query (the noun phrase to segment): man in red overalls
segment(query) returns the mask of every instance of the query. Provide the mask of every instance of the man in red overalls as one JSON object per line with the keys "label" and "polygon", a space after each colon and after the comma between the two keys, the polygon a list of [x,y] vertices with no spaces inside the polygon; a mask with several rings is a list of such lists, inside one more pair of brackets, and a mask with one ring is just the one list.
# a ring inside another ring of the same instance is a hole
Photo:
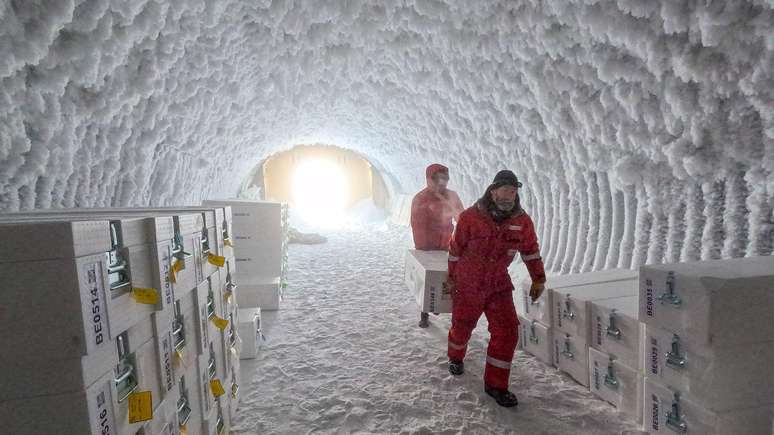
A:
{"label": "man in red overalls", "polygon": [[[439,164],[432,164],[426,168],[427,187],[414,196],[412,203],[411,214],[411,220],[415,249],[420,250],[440,250],[447,251],[453,227],[452,219],[456,219],[463,210],[463,205],[458,195],[453,191],[447,188],[449,177],[447,167]],[[429,326],[428,313],[422,312],[419,327],[425,328]]]}
{"label": "man in red overalls", "polygon": [[449,285],[452,290],[453,300],[452,322],[448,337],[449,372],[456,376],[463,374],[464,370],[463,360],[466,353],[468,341],[482,313],[487,317],[490,336],[484,376],[485,390],[500,406],[511,407],[518,405],[517,397],[508,390],[511,363],[518,340],[518,319],[512,297],[513,286],[507,269],[518,252],[521,256],[532,279],[531,296],[534,301],[544,292],[546,278],[533,222],[520,205],[518,190],[521,184],[513,172],[505,170],[498,173],[482,198],[461,214],[450,243],[449,256]]}

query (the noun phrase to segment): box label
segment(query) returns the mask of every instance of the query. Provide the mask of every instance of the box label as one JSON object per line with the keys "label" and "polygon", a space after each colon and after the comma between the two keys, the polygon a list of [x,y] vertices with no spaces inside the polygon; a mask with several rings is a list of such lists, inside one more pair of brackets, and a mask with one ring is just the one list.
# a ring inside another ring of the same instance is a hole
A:
{"label": "box label", "polygon": [[161,361],[164,378],[164,383],[167,391],[171,391],[174,386],[174,378],[172,370],[171,353],[172,355],[172,342],[171,333],[164,334],[161,340]]}
{"label": "box label", "polygon": [[651,337],[650,343],[651,347],[650,360],[650,373],[654,375],[658,375],[660,371],[660,354],[658,344],[658,339]]}
{"label": "box label", "polygon": [[602,326],[601,317],[597,315],[596,320],[596,333],[597,343],[600,347],[602,344]]}
{"label": "box label", "polygon": [[659,420],[660,416],[659,407],[659,400],[657,396],[652,394],[651,396],[652,402],[652,406],[651,413],[652,423],[651,428],[655,431],[659,431]]}
{"label": "box label", "polygon": [[161,270],[161,275],[163,279],[162,285],[162,289],[164,301],[165,304],[170,305],[173,303],[174,299],[172,287],[171,257],[170,246],[169,244],[165,244],[162,249],[161,256],[161,262],[160,266]]}
{"label": "box label", "polygon": [[109,383],[105,382],[102,388],[96,393],[93,404],[95,412],[94,414],[95,418],[92,422],[92,430],[94,434],[107,435],[113,435],[117,434],[114,417],[112,411],[112,399],[110,395],[110,390]]}
{"label": "box label", "polygon": [[135,300],[140,304],[155,305],[159,302],[159,295],[157,290],[153,288],[136,288],[132,287],[132,295]]}
{"label": "box label", "polygon": [[84,280],[87,299],[84,312],[87,328],[90,332],[92,342],[94,346],[99,347],[103,346],[108,340],[109,335],[107,317],[106,296],[101,262],[98,261],[89,263],[84,266]]}
{"label": "box label", "polygon": [[596,390],[600,390],[601,389],[600,384],[599,370],[599,366],[597,361],[594,361],[593,377],[594,381],[594,386]]}
{"label": "box label", "polygon": [[654,292],[653,285],[653,281],[649,278],[645,280],[646,286],[646,312],[647,316],[652,317],[654,316],[654,306],[653,302],[654,298],[653,294]]}

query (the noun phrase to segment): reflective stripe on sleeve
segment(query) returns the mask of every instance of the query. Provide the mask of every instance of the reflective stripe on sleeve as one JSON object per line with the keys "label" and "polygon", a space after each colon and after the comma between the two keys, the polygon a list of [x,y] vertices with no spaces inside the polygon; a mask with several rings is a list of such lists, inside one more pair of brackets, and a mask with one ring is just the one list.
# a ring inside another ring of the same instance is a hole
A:
{"label": "reflective stripe on sleeve", "polygon": [[536,253],[528,255],[522,255],[522,260],[526,262],[527,261],[541,259],[541,256],[539,252],[536,252]]}
{"label": "reflective stripe on sleeve", "polygon": [[451,348],[458,350],[464,350],[466,347],[466,345],[458,345],[450,341],[448,341],[448,346]]}
{"label": "reflective stripe on sleeve", "polygon": [[455,262],[459,260],[459,257],[449,255],[451,256],[448,257],[448,261],[450,261]]}

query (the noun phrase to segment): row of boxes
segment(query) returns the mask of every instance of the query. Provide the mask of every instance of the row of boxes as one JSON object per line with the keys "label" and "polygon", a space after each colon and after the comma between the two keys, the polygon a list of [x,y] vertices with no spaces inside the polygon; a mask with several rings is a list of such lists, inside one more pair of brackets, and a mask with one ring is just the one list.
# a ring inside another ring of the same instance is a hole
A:
{"label": "row of boxes", "polygon": [[528,286],[522,285],[520,303],[520,347],[541,360],[564,371],[595,394],[642,424],[649,433],[690,433],[724,434],[758,434],[770,430],[774,406],[774,378],[771,374],[771,362],[774,355],[774,342],[770,336],[774,322],[774,256],[740,259],[643,266],[639,271],[615,270],[549,278],[549,290],[535,303],[528,300]]}
{"label": "row of boxes", "polygon": [[286,204],[276,202],[230,199],[226,200],[208,200],[203,203],[210,206],[228,206],[232,211],[235,242],[234,253],[238,267],[237,278],[240,283],[239,305],[244,308],[260,308],[264,310],[278,310],[287,282],[287,269],[289,233],[288,208]]}
{"label": "row of boxes", "polygon": [[[202,374],[196,371],[206,345],[208,361],[215,362],[215,378],[231,391],[217,401],[231,416],[238,403],[239,361],[238,314],[233,276],[235,259],[229,256],[228,208],[187,208],[183,209],[127,209],[57,210],[0,216],[0,238],[8,247],[0,256],[0,273],[10,306],[0,314],[0,323],[8,333],[2,338],[6,347],[21,350],[1,356],[0,418],[11,433],[77,433],[114,434],[177,433],[184,427],[188,433],[205,433],[212,412],[199,412],[199,420],[184,416],[182,425],[177,415],[192,407],[189,403],[203,403]],[[154,414],[150,421],[129,423],[128,402],[139,391],[150,393]],[[214,326],[213,317],[228,322],[222,331]],[[226,431],[229,419],[222,417],[221,428]],[[199,306],[204,304],[206,317],[202,320]]]}

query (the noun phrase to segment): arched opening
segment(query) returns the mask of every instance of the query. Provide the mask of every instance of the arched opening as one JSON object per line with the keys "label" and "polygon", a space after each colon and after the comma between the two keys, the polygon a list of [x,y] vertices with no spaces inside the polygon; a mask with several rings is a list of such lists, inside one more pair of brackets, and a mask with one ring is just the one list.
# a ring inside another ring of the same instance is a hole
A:
{"label": "arched opening", "polygon": [[290,205],[292,220],[295,225],[305,228],[322,229],[340,228],[354,222],[373,221],[384,218],[390,206],[390,194],[384,179],[378,170],[364,157],[352,151],[335,146],[319,145],[299,145],[269,157],[254,170],[243,188],[242,195],[254,198],[285,202]]}

